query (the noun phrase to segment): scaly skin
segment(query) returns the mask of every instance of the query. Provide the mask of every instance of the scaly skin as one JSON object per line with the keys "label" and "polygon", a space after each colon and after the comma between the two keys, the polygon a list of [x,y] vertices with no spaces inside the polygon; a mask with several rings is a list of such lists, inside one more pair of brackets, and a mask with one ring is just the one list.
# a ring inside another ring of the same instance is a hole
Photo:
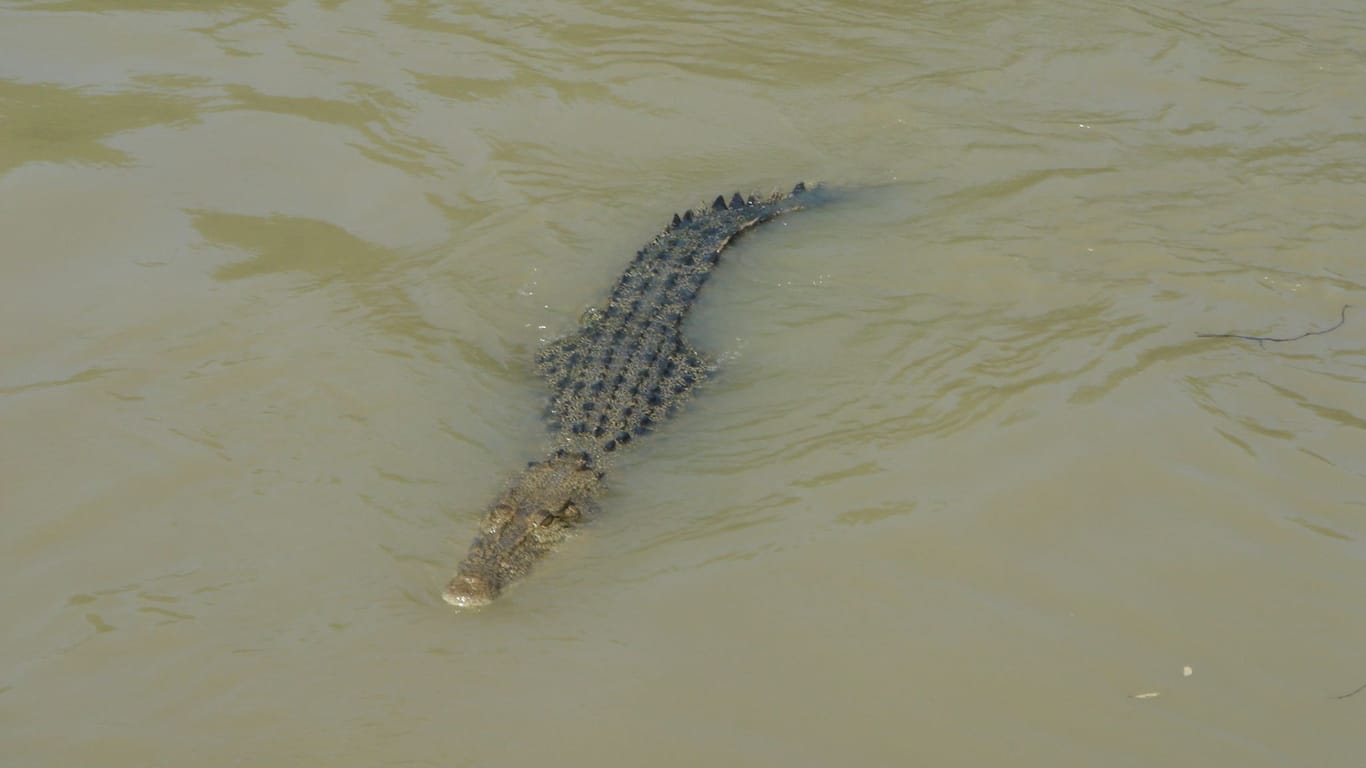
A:
{"label": "scaly skin", "polygon": [[466,557],[443,594],[444,601],[461,608],[478,608],[491,602],[506,584],[530,570],[533,564],[566,538],[602,488],[602,473],[594,469],[581,457],[552,456],[529,466],[487,512]]}
{"label": "scaly skin", "polygon": [[570,534],[603,490],[603,478],[616,452],[669,418],[714,367],[683,337],[682,326],[700,290],[719,261],[721,252],[738,236],[763,223],[816,202],[820,196],[799,183],[790,194],[765,198],[717,197],[712,206],[675,216],[671,224],[640,251],[617,282],[606,306],[576,333],[547,345],[537,357],[537,369],[551,385],[553,426],[559,431],[548,457],[530,465],[491,506],[467,555],[443,594],[444,601],[461,608],[477,608],[492,602],[505,586],[523,575]]}

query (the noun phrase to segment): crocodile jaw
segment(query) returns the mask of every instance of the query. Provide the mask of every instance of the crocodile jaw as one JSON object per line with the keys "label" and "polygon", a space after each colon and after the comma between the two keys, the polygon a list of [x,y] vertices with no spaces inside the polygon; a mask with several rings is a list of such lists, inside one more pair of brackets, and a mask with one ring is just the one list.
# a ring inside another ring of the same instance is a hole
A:
{"label": "crocodile jaw", "polygon": [[443,592],[443,600],[457,608],[466,609],[480,608],[489,604],[499,595],[505,585],[529,572],[534,565],[570,535],[572,525],[580,519],[578,508],[572,503],[565,502],[548,509],[520,508],[504,503],[497,504],[486,516],[481,531],[454,577]]}
{"label": "crocodile jaw", "polygon": [[602,475],[580,458],[556,456],[542,462],[533,462],[489,510],[480,524],[479,532],[453,578],[442,593],[443,601],[462,609],[480,608],[491,603],[506,585],[528,573],[534,565],[570,536],[588,502],[600,489]]}

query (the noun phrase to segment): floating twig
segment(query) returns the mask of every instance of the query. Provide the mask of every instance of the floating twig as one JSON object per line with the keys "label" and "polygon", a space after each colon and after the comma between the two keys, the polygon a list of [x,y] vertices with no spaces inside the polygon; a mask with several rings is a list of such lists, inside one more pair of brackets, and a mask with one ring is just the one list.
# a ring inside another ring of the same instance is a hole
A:
{"label": "floating twig", "polygon": [[1335,696],[1335,698],[1340,700],[1348,698],[1357,694],[1366,689],[1366,684],[1363,684],[1354,690],[1348,693],[1343,695]]}
{"label": "floating twig", "polygon": [[1307,337],[1326,334],[1338,329],[1345,323],[1345,314],[1350,305],[1343,305],[1339,321],[1331,327],[1325,329],[1305,332],[1293,337],[1279,337],[1257,336],[1229,333],[1196,333],[1197,337],[1204,338],[1230,338],[1260,342],[1293,342]]}

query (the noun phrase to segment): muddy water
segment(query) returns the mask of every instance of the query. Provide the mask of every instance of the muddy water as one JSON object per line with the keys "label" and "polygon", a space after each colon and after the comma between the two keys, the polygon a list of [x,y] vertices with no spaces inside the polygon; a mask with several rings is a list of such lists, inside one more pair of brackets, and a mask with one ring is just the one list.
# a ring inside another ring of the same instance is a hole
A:
{"label": "muddy water", "polygon": [[[1360,766],[1366,694],[1338,699],[1366,682],[1366,212],[1366,18],[1356,2],[1097,3],[701,2],[68,2],[0,3],[0,321],[0,740],[8,766],[979,765]],[[822,179],[858,191],[744,240],[709,287],[692,331],[723,369],[680,418],[629,454],[591,528],[487,612],[456,615],[438,599],[485,503],[542,442],[541,390],[527,366],[539,341],[564,333],[673,211],[723,193],[778,190],[800,179]],[[1350,304],[1340,329],[1286,343],[1197,338],[1199,331],[1283,337],[1332,327]]]}

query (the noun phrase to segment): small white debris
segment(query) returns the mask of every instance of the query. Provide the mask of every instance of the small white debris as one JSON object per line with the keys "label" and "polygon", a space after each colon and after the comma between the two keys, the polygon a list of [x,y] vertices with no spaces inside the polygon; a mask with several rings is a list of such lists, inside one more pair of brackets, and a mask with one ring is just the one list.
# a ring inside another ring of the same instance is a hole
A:
{"label": "small white debris", "polygon": [[1188,665],[1183,667],[1183,677],[1188,677],[1192,676],[1193,672],[1193,668]]}
{"label": "small white debris", "polygon": [[1156,698],[1161,694],[1158,692],[1146,692],[1144,693],[1134,694],[1132,698],[1139,699],[1143,699]]}

